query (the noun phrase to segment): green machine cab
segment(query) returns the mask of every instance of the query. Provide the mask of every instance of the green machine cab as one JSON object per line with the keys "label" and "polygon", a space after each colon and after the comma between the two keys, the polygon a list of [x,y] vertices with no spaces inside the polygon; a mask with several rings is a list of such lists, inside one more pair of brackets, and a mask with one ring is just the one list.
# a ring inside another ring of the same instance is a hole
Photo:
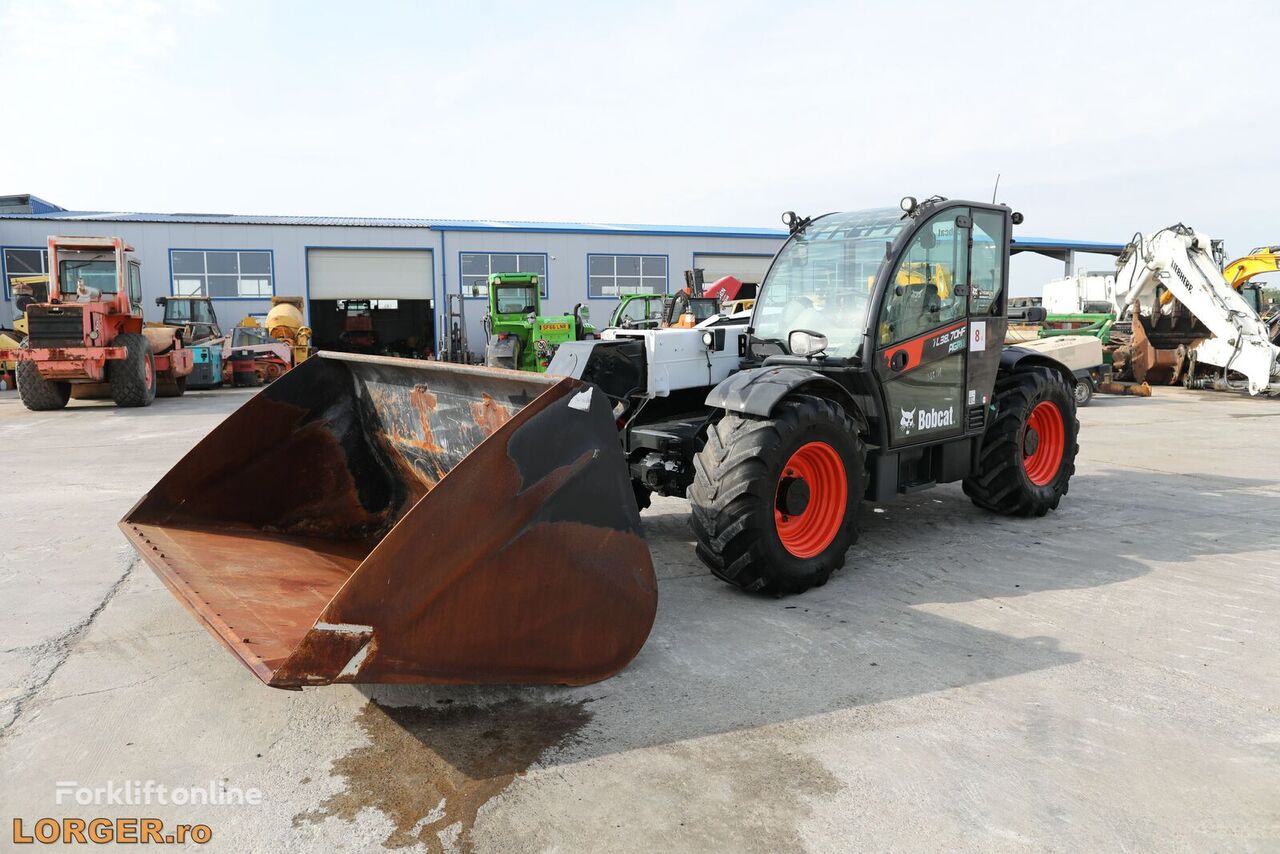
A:
{"label": "green machine cab", "polygon": [[576,305],[571,315],[541,316],[540,276],[532,273],[496,273],[490,275],[488,281],[489,305],[484,321],[486,338],[485,362],[487,366],[538,372],[544,372],[559,345],[565,342],[595,338],[595,330],[589,323],[589,309],[581,304]]}

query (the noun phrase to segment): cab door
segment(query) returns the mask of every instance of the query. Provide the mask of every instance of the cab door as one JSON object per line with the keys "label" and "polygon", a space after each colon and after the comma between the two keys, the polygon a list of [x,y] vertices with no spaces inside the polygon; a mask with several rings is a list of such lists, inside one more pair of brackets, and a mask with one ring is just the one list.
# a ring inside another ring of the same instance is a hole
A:
{"label": "cab door", "polygon": [[983,431],[999,365],[1007,324],[1006,305],[1008,244],[1008,211],[1004,209],[986,210],[975,206],[971,212],[969,282],[969,326],[966,373],[966,421],[970,434],[978,434]]}
{"label": "cab door", "polygon": [[965,406],[967,387],[966,353],[969,339],[969,272],[970,212],[967,206],[952,206],[933,215],[920,226],[892,269],[877,325],[876,372],[883,390],[890,447],[900,447],[963,435],[966,429]]}
{"label": "cab door", "polygon": [[130,260],[127,266],[127,286],[128,296],[131,312],[141,316],[143,310],[142,301],[143,299],[140,266],[139,262]]}

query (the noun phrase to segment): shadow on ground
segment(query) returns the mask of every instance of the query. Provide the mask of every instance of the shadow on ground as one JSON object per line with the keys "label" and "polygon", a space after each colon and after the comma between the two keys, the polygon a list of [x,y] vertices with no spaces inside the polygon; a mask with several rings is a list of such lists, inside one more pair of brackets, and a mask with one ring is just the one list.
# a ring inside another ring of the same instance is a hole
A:
{"label": "shadow on ground", "polygon": [[1054,636],[1014,636],[941,616],[927,607],[990,600],[978,614],[990,621],[1019,598],[1046,591],[1089,590],[1128,581],[1149,571],[1150,562],[1173,562],[1280,547],[1280,536],[1267,524],[1225,524],[1222,517],[1273,519],[1280,502],[1272,481],[1202,476],[1111,471],[1076,477],[1061,510],[1043,519],[1007,519],[978,510],[952,485],[883,506],[863,508],[861,541],[851,551],[846,568],[823,587],[786,600],[748,596],[721,584],[694,566],[683,502],[663,502],[644,516],[661,581],[658,619],[647,645],[632,665],[611,680],[580,688],[489,686],[361,686],[370,703],[358,719],[370,742],[337,762],[331,771],[345,779],[345,790],[297,820],[314,821],[329,815],[350,818],[360,806],[376,806],[397,825],[386,844],[426,843],[432,850],[450,842],[467,848],[478,809],[536,762],[542,767],[803,718],[1060,666],[1080,659]]}

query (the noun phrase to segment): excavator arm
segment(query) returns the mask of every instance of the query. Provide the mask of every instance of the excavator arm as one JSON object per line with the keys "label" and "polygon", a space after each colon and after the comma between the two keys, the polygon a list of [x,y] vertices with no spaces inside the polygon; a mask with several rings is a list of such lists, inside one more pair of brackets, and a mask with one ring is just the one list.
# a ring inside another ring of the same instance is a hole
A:
{"label": "excavator arm", "polygon": [[1237,289],[1256,276],[1271,273],[1280,272],[1280,246],[1254,248],[1248,255],[1227,263],[1222,273],[1232,287]]}
{"label": "excavator arm", "polygon": [[[1116,278],[1115,316],[1122,317],[1132,308],[1134,321],[1172,312],[1176,300],[1202,322],[1213,336],[1200,342],[1195,350],[1197,361],[1241,374],[1246,378],[1250,395],[1266,391],[1277,368],[1280,349],[1271,344],[1265,326],[1256,313],[1224,277],[1212,260],[1209,237],[1181,224],[1163,229],[1148,238],[1137,235],[1118,260],[1119,268]],[[1172,300],[1163,299],[1165,294],[1172,295]]]}

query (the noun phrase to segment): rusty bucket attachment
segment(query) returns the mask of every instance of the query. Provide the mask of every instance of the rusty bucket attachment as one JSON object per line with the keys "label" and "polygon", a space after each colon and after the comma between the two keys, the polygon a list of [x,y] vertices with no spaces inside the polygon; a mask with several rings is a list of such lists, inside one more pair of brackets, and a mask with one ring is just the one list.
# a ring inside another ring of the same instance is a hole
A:
{"label": "rusty bucket attachment", "polygon": [[324,353],[297,366],[235,411],[179,462],[120,522],[125,534],[184,606],[268,685],[288,688],[344,682],[511,683],[589,683],[615,674],[636,655],[650,632],[656,609],[655,577],[607,398],[576,380],[434,362]]}

